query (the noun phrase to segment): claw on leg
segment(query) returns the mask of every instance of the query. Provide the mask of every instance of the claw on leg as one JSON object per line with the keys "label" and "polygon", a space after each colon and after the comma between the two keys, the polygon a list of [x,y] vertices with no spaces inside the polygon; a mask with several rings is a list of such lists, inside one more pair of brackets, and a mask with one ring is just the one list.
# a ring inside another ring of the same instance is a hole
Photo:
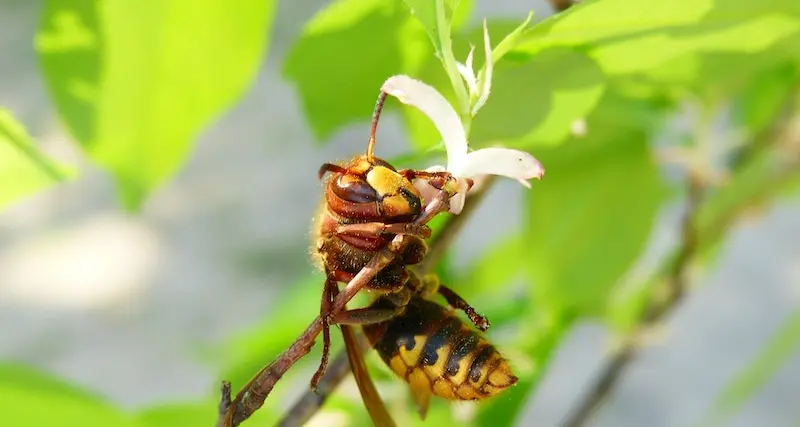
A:
{"label": "claw on leg", "polygon": [[443,296],[450,306],[455,309],[463,311],[478,329],[485,332],[490,326],[489,320],[484,316],[477,313],[474,308],[470,305],[461,297],[449,288],[441,284],[439,284],[437,291]]}

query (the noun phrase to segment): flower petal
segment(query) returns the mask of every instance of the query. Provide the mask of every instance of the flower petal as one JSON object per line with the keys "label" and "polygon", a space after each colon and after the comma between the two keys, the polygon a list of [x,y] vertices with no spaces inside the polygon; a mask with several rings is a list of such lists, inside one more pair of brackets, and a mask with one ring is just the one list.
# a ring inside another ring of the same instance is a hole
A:
{"label": "flower petal", "polygon": [[458,188],[457,193],[450,198],[449,203],[450,204],[449,211],[453,214],[458,214],[462,211],[464,206],[469,185],[466,179],[459,179],[458,182],[459,187]]}
{"label": "flower petal", "polygon": [[484,71],[482,80],[478,84],[479,97],[474,105],[470,114],[474,117],[487,101],[490,94],[491,87],[493,66],[492,55],[492,51],[486,20],[484,20],[484,39],[485,61]]}
{"label": "flower petal", "polygon": [[397,98],[402,103],[416,107],[429,117],[444,140],[448,158],[448,165],[457,164],[464,162],[467,154],[467,142],[465,133],[458,115],[450,103],[434,88],[424,83],[404,75],[395,75],[386,80],[382,87],[382,91]]}
{"label": "flower petal", "polygon": [[474,73],[473,66],[473,60],[474,46],[471,46],[471,49],[466,60],[466,64],[462,64],[456,61],[456,67],[458,71],[467,84],[471,96],[477,96],[478,94],[477,79]]}
{"label": "flower petal", "polygon": [[457,171],[449,170],[455,175],[461,177],[472,177],[480,175],[499,175],[515,179],[525,186],[530,187],[528,180],[533,178],[541,179],[544,174],[544,170],[540,162],[527,152],[511,149],[499,148],[486,148],[471,152],[467,156],[466,161],[461,169]]}

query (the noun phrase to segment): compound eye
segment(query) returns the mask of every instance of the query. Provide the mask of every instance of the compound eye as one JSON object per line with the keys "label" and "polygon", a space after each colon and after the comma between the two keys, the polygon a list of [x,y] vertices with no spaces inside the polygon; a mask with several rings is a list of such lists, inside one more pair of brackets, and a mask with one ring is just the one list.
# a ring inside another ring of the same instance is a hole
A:
{"label": "compound eye", "polygon": [[366,203],[378,201],[379,197],[374,188],[367,183],[364,179],[350,175],[345,174],[338,179],[334,188],[334,193],[339,197],[349,202],[358,203]]}

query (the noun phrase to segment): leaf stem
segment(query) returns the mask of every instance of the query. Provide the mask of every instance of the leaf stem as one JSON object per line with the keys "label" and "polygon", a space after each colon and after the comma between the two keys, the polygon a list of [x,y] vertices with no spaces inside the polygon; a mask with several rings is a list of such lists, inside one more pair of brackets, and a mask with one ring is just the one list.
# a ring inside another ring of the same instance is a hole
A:
{"label": "leaf stem", "polygon": [[456,61],[452,49],[451,32],[451,28],[446,16],[444,0],[436,0],[436,19],[437,27],[436,32],[438,36],[441,49],[441,59],[446,72],[456,95],[459,112],[466,131],[468,131],[471,120],[470,109],[470,99],[456,65]]}
{"label": "leaf stem", "polygon": [[33,143],[32,139],[27,133],[20,123],[15,121],[10,112],[5,109],[0,109],[0,137],[4,137],[11,145],[15,147],[34,164],[46,175],[54,181],[64,181],[67,177],[49,158],[39,151]]}

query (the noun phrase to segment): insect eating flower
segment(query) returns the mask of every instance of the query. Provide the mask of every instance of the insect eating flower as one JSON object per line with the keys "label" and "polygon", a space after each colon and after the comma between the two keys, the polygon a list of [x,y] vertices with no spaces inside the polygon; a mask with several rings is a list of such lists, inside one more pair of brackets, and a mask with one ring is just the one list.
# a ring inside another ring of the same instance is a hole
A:
{"label": "insect eating flower", "polygon": [[[458,181],[458,192],[450,199],[450,213],[457,214],[462,211],[469,186],[468,179],[484,175],[499,175],[515,179],[530,189],[529,179],[541,179],[545,172],[541,163],[528,153],[512,149],[495,147],[469,151],[465,132],[457,113],[448,101],[433,87],[404,75],[395,75],[386,80],[382,87],[382,91],[397,98],[402,103],[416,107],[431,119],[443,139],[447,154],[447,166],[433,166],[427,171],[449,171]],[[415,180],[414,184],[427,203],[437,190],[423,180]]]}

